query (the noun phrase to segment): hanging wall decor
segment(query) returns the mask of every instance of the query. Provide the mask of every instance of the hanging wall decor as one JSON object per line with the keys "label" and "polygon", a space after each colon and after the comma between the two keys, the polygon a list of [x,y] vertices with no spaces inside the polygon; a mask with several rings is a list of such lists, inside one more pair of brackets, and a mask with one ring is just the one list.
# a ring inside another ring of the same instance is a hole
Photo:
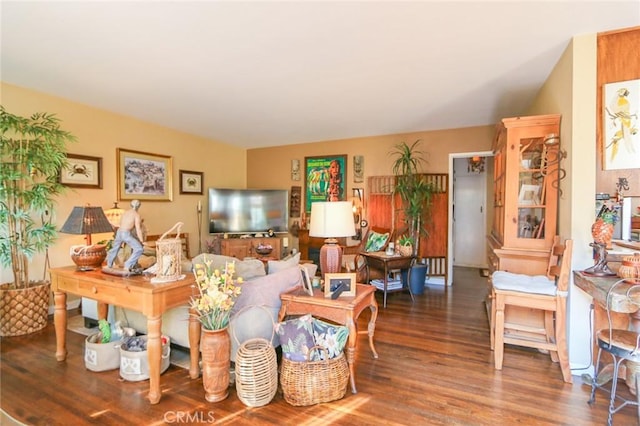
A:
{"label": "hanging wall decor", "polygon": [[305,158],[305,211],[311,212],[311,203],[317,201],[346,201],[346,196],[345,189],[346,179],[347,155],[332,155],[334,156],[308,157]]}
{"label": "hanging wall decor", "polygon": [[604,84],[603,109],[603,128],[602,149],[603,155],[602,162],[604,170],[640,168],[640,134],[638,130],[638,117],[640,113],[640,79]]}
{"label": "hanging wall decor", "polygon": [[301,209],[301,186],[291,186],[290,203],[290,218],[299,218]]}
{"label": "hanging wall decor", "polygon": [[291,180],[295,181],[299,181],[300,179],[300,160],[296,159],[292,159],[294,160],[291,160]]}
{"label": "hanging wall decor", "polygon": [[360,155],[355,155],[354,158],[354,183],[360,183],[364,182],[364,156]]}

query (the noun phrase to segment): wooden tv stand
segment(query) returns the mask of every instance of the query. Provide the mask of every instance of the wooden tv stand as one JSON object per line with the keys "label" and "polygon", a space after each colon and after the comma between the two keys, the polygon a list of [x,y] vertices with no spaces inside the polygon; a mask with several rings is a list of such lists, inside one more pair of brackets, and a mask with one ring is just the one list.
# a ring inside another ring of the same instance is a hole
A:
{"label": "wooden tv stand", "polygon": [[[264,257],[277,260],[281,258],[282,251],[281,238],[277,237],[261,237],[257,238],[229,238],[221,240],[221,254],[227,256],[234,257],[241,260],[247,257],[254,257],[260,259]],[[274,248],[271,253],[267,255],[261,255],[256,252],[255,249],[259,244],[270,245]]]}

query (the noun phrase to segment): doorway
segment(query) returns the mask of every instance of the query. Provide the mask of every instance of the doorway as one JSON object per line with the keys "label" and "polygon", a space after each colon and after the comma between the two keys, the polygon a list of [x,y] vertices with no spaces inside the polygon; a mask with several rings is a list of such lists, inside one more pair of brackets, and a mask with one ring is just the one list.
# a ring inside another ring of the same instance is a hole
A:
{"label": "doorway", "polygon": [[[486,247],[487,223],[487,185],[488,177],[492,172],[493,154],[489,152],[479,152],[475,153],[467,153],[451,154],[449,167],[450,173],[450,188],[451,194],[449,210],[449,265],[451,273],[454,266],[485,268],[487,264]],[[471,167],[470,160],[475,157],[483,158],[484,165],[479,171],[477,167]]]}

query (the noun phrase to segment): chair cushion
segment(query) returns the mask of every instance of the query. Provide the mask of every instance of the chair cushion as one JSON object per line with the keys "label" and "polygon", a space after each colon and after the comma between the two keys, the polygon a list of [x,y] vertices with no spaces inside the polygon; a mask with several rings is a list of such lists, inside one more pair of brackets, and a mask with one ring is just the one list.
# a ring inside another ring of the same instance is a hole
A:
{"label": "chair cushion", "polygon": [[389,232],[382,234],[378,233],[374,231],[370,231],[367,240],[365,244],[365,252],[371,252],[380,251],[386,244],[389,237]]}
{"label": "chair cushion", "polygon": [[532,294],[538,294],[554,296],[556,295],[557,288],[554,280],[549,280],[546,276],[540,275],[532,276],[521,274],[517,274],[504,271],[495,271],[492,276],[492,283],[494,288],[498,290],[514,291]]}

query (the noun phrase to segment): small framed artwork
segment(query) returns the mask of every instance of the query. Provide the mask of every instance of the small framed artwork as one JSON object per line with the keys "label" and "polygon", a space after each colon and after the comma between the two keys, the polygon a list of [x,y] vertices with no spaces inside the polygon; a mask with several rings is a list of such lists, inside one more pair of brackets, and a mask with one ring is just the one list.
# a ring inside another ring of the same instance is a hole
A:
{"label": "small framed artwork", "polygon": [[352,297],[356,295],[356,273],[325,273],[325,279],[324,292],[326,298],[334,298],[336,292],[339,297]]}
{"label": "small framed artwork", "polygon": [[203,195],[203,172],[189,171],[183,170],[179,170],[180,190],[180,194],[196,194]]}
{"label": "small framed artwork", "polygon": [[520,188],[518,204],[521,205],[540,205],[539,191],[540,193],[540,185],[535,185],[523,184]]}
{"label": "small framed artwork", "polygon": [[168,156],[137,151],[133,151],[117,148],[118,178],[118,200],[129,200],[138,199],[142,201],[172,201],[172,158]]}
{"label": "small framed artwork", "polygon": [[291,218],[299,218],[301,210],[301,186],[292,186],[290,193],[290,207],[289,212]]}
{"label": "small framed artwork", "polygon": [[300,160],[296,159],[292,159],[294,160],[291,160],[291,179],[294,181],[299,181],[300,179]]}
{"label": "small framed artwork", "polygon": [[305,157],[305,212],[311,212],[311,202],[322,201],[346,201],[346,179],[347,155],[332,155],[334,156],[310,157]]}
{"label": "small framed artwork", "polygon": [[75,154],[67,154],[68,163],[68,167],[61,170],[59,176],[59,182],[66,186],[72,187],[102,189],[102,158]]}
{"label": "small framed artwork", "polygon": [[364,156],[360,155],[355,155],[353,158],[353,183],[360,183],[364,182]]}
{"label": "small framed artwork", "polygon": [[299,264],[299,268],[301,272],[302,278],[303,288],[304,292],[310,296],[313,296],[313,287],[312,282],[309,276],[308,271],[304,266],[300,265]]}

